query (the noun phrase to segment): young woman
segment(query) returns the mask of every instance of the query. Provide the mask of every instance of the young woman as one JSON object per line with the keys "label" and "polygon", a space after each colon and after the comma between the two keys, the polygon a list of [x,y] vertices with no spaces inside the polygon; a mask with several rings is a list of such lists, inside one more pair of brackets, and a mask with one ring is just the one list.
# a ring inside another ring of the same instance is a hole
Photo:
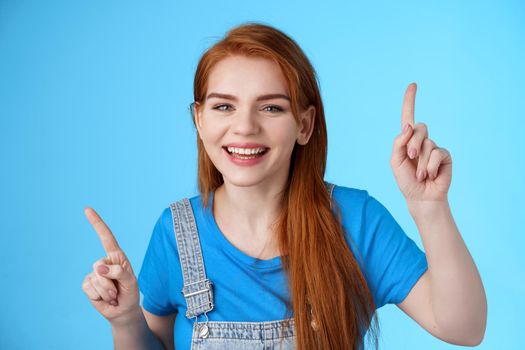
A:
{"label": "young woman", "polygon": [[[203,55],[197,67],[191,111],[197,131],[199,196],[178,200],[163,211],[155,226],[138,279],[109,229],[92,208],[86,208],[85,213],[99,235],[108,256],[97,261],[83,282],[83,289],[96,309],[111,323],[116,348],[129,349],[352,349],[363,348],[365,333],[377,347],[377,308],[389,303],[395,304],[435,337],[454,344],[475,345],[480,343],[485,332],[487,304],[480,276],[455,224],[448,203],[447,194],[451,180],[452,161],[449,153],[429,139],[426,124],[414,122],[415,84],[409,85],[404,98],[401,120],[402,130],[394,140],[390,164],[397,182],[420,232],[426,254],[408,237],[383,205],[365,190],[335,185],[324,181],[327,152],[327,137],[324,110],[314,69],[298,45],[281,31],[263,24],[249,23],[233,29]],[[139,286],[144,295],[143,306],[139,305]]]}

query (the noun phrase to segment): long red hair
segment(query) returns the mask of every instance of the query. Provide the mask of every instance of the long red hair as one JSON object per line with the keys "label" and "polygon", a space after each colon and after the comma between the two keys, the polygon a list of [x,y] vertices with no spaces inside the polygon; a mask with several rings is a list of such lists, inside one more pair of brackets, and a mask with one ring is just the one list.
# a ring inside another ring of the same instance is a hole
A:
{"label": "long red hair", "polygon": [[[198,63],[194,80],[194,102],[191,110],[194,114],[198,106],[204,104],[207,90],[207,81],[212,68],[221,60],[231,55],[240,55],[270,59],[279,65],[287,83],[291,100],[291,110],[297,122],[300,111],[305,111],[310,104],[315,106],[314,130],[307,145],[296,144],[292,152],[290,169],[286,187],[283,196],[283,209],[276,226],[283,269],[288,276],[291,304],[286,305],[288,313],[293,310],[297,349],[358,349],[364,342],[364,336],[367,331],[376,349],[378,324],[372,295],[357,262],[344,237],[344,229],[341,223],[340,210],[334,202],[336,214],[331,211],[329,194],[325,188],[324,177],[327,154],[327,132],[323,106],[318,85],[316,72],[306,56],[296,42],[284,33],[268,25],[252,22],[235,27],[203,54]],[[197,135],[198,159],[198,185],[204,207],[209,207],[209,194],[223,184],[223,178],[208,156],[201,139]]]}

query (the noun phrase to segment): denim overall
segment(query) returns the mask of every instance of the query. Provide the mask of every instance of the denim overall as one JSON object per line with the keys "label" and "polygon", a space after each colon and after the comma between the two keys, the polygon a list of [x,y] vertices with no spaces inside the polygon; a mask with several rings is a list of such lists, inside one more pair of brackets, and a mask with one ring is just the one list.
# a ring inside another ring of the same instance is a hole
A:
{"label": "denim overall", "polygon": [[[209,321],[206,313],[213,309],[214,305],[212,282],[207,278],[201,250],[199,237],[191,205],[187,197],[170,205],[172,214],[175,234],[182,269],[184,285],[182,291],[186,301],[187,309],[186,318],[195,318],[192,334],[191,350],[198,349],[214,350],[225,349],[233,350],[248,349],[259,349],[264,350],[277,349],[288,350],[295,349],[295,335],[293,318],[262,322],[245,322]],[[333,184],[325,182],[325,186],[329,193],[332,201]],[[199,323],[197,317],[203,313],[206,321]]]}

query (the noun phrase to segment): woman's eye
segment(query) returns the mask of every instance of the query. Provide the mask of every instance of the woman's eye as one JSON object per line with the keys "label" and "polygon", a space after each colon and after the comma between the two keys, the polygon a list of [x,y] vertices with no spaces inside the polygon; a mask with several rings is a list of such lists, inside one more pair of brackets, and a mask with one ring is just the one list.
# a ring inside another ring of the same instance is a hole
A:
{"label": "woman's eye", "polygon": [[222,105],[218,105],[213,108],[213,109],[221,111],[228,111],[228,109],[220,108],[223,107],[229,107],[227,108],[231,107],[230,105],[226,104],[220,104]]}
{"label": "woman's eye", "polygon": [[264,107],[264,109],[271,108],[273,109],[273,113],[283,112],[282,111],[284,110],[280,107],[275,105],[272,105]]}
{"label": "woman's eye", "polygon": [[[277,113],[282,112],[285,110],[284,109],[278,106],[274,105],[268,105],[270,106],[266,106],[262,109],[273,113]],[[225,111],[230,111],[232,106],[228,104],[222,104],[214,107],[213,108],[214,110]]]}

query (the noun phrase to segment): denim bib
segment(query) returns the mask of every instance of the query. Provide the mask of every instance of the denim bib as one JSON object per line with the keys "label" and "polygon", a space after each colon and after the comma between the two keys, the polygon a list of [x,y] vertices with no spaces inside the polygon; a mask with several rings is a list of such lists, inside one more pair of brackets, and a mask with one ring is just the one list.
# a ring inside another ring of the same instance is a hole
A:
{"label": "denim bib", "polygon": [[[290,318],[263,322],[247,322],[209,321],[207,313],[213,310],[214,306],[213,289],[213,282],[207,278],[198,232],[192,208],[188,198],[185,198],[170,205],[172,215],[176,241],[179,254],[183,278],[183,288],[181,292],[184,296],[187,306],[185,315],[188,319],[195,318],[192,334],[191,350],[198,349],[212,350],[227,349],[231,350],[252,349],[259,349],[264,350],[275,349],[290,350],[295,349],[295,339],[294,318]],[[330,201],[332,201],[333,184],[325,182],[325,186],[330,195]],[[204,322],[199,322],[198,317],[204,313]]]}

